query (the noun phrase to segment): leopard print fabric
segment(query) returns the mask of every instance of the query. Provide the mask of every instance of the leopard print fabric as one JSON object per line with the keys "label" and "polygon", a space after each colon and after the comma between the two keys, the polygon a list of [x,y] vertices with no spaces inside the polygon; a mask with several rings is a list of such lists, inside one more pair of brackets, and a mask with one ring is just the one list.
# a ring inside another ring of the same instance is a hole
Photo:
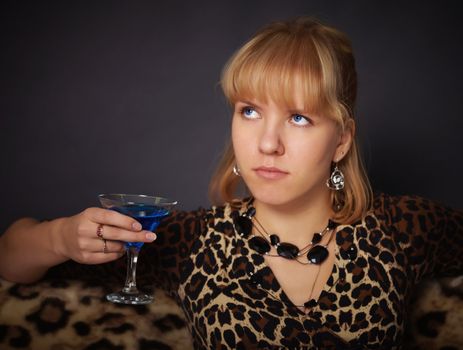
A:
{"label": "leopard print fabric", "polygon": [[[119,350],[143,349],[184,350],[192,349],[192,344],[183,313],[176,303],[159,289],[155,290],[155,303],[145,306],[122,306],[109,303],[103,298],[106,293],[121,286],[109,287],[104,279],[92,282],[67,279],[54,280],[49,278],[31,285],[14,284],[0,279],[0,349],[26,349],[33,350],[56,349],[96,349]],[[432,279],[421,282],[413,299],[408,328],[404,346],[407,350],[454,350],[463,349],[463,335],[461,331],[463,320],[463,276],[450,278]]]}
{"label": "leopard print fabric", "polygon": [[458,350],[463,349],[463,335],[462,331],[463,317],[463,275],[455,277],[446,277],[438,279],[427,279],[421,282],[413,296],[409,314],[409,319],[407,327],[407,333],[405,339],[405,348],[409,350]]}
{"label": "leopard print fabric", "polygon": [[[142,281],[155,281],[155,285],[163,287],[173,296],[184,311],[192,337],[194,349],[251,349],[255,348],[278,349],[401,349],[404,339],[404,327],[412,293],[417,283],[428,276],[460,273],[463,269],[463,214],[418,197],[394,197],[382,195],[376,197],[372,211],[356,224],[338,226],[335,233],[337,248],[332,272],[315,306],[306,315],[292,304],[261,255],[251,249],[247,241],[235,232],[234,220],[246,211],[249,201],[245,200],[206,210],[175,213],[165,220],[159,229],[157,241],[143,248],[139,275]],[[93,269],[90,273],[108,276],[108,270],[114,268],[108,265]],[[60,267],[57,271],[77,271]]]}
{"label": "leopard print fabric", "polygon": [[135,306],[111,304],[104,299],[106,293],[121,288],[119,280],[119,285],[109,285],[101,280],[88,280],[83,281],[66,279],[48,279],[29,285],[11,283],[0,279],[0,349],[59,350],[67,349],[92,350],[104,349],[109,350],[120,350],[141,349],[186,350],[191,349],[191,342],[187,326],[183,314],[174,301],[159,289],[155,291],[155,302],[148,305]]}
{"label": "leopard print fabric", "polygon": [[[247,210],[248,202],[244,201],[198,213],[183,220],[173,218],[165,226],[166,243],[150,245],[153,255],[160,257],[159,266],[170,278],[165,283],[173,290],[187,317],[193,337],[195,348],[262,348],[325,349],[402,348],[406,312],[414,286],[423,278],[435,274],[462,272],[463,214],[418,197],[393,197],[382,195],[376,198],[373,210],[358,223],[338,226],[336,234],[337,251],[333,271],[317,303],[307,315],[294,306],[284,292],[261,255],[251,249],[247,241],[235,232],[233,220]],[[199,236],[190,232],[200,230]],[[179,242],[173,247],[170,243]]]}

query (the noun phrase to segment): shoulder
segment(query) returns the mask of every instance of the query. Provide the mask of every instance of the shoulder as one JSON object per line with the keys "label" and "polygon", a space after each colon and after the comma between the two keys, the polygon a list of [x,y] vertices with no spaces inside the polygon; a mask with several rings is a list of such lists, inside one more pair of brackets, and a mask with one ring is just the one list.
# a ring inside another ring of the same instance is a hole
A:
{"label": "shoulder", "polygon": [[246,198],[242,199],[236,199],[230,202],[224,203],[223,205],[215,206],[211,207],[207,212],[206,217],[209,225],[213,227],[216,233],[223,233],[229,236],[234,234],[234,222],[236,218],[244,214],[252,202],[252,198]]}
{"label": "shoulder", "polygon": [[402,221],[414,222],[416,223],[426,221],[436,222],[445,219],[453,218],[456,220],[462,220],[462,212],[451,208],[437,201],[416,195],[391,195],[383,193],[379,193],[375,195],[373,203],[373,211],[376,216],[392,223],[396,223]]}
{"label": "shoulder", "polygon": [[417,195],[391,195],[384,193],[376,193],[374,197],[373,206],[373,210],[388,210],[400,208],[402,210],[410,212],[418,211],[423,210],[454,210],[440,202]]}
{"label": "shoulder", "polygon": [[184,211],[180,210],[172,211],[168,217],[163,220],[162,226],[166,227],[179,226],[195,226],[196,230],[204,231],[205,227],[203,226],[213,226],[216,231],[227,233],[231,230],[233,230],[233,222],[235,218],[243,214],[247,210],[248,206],[251,202],[251,198],[246,198],[242,199],[236,199],[230,202],[225,203],[221,205],[212,206],[208,208],[199,208],[194,210]]}
{"label": "shoulder", "polygon": [[421,208],[430,208],[434,205],[432,201],[423,197],[415,195],[391,195],[384,193],[376,193],[374,197],[373,205],[374,211],[381,210],[388,210],[395,209],[399,208],[406,211],[415,211]]}

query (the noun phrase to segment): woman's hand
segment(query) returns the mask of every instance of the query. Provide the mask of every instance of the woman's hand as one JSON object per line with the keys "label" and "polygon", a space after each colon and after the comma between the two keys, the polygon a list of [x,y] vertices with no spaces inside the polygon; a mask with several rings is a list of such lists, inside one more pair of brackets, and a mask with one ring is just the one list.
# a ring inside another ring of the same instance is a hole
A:
{"label": "woman's hand", "polygon": [[86,264],[96,264],[108,262],[117,259],[125,253],[124,242],[151,242],[157,237],[154,233],[142,230],[140,223],[130,217],[111,210],[99,208],[89,208],[74,216],[61,219],[53,233],[54,251],[59,255],[63,257],[63,260],[70,259]]}
{"label": "woman's hand", "polygon": [[124,252],[124,242],[152,242],[156,237],[154,233],[142,230],[141,225],[134,219],[112,210],[97,208],[89,208],[74,216],[41,222],[31,218],[22,218],[13,223],[0,238],[0,277],[14,282],[29,283],[34,282],[44,275],[49,268],[70,259],[86,264],[96,264],[108,262],[119,258]]}

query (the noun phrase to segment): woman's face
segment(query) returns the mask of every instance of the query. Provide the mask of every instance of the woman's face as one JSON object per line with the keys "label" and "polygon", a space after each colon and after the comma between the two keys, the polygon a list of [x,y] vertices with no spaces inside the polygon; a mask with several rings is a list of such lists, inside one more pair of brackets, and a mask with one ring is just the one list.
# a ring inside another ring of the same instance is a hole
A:
{"label": "woman's face", "polygon": [[279,205],[303,203],[308,203],[317,196],[327,196],[329,190],[325,184],[330,174],[330,166],[332,161],[339,161],[349,148],[352,137],[350,132],[342,133],[334,120],[321,116],[309,115],[304,109],[303,98],[296,98],[296,110],[277,104],[270,99],[266,102],[254,100],[246,101],[236,101],[232,124],[232,140],[237,164],[240,169],[240,173],[250,191],[256,200],[271,205]]}

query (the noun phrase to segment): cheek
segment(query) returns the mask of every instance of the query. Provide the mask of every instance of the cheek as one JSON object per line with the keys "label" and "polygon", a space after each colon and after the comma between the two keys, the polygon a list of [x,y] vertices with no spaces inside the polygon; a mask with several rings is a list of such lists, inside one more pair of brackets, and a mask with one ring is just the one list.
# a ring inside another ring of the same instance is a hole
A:
{"label": "cheek", "polygon": [[231,139],[233,148],[235,155],[238,153],[239,153],[239,145],[241,144],[240,135],[238,128],[236,124],[235,119],[233,119],[231,129]]}
{"label": "cheek", "polygon": [[335,141],[328,140],[325,138],[312,138],[308,139],[301,139],[300,142],[291,142],[291,149],[287,149],[288,153],[293,159],[295,161],[303,167],[309,165],[325,168],[329,168],[336,148]]}
{"label": "cheek", "polygon": [[247,130],[240,125],[240,122],[235,120],[235,117],[232,122],[231,138],[234,151],[236,157],[238,161],[245,156],[250,153],[249,151],[250,135],[247,134]]}

